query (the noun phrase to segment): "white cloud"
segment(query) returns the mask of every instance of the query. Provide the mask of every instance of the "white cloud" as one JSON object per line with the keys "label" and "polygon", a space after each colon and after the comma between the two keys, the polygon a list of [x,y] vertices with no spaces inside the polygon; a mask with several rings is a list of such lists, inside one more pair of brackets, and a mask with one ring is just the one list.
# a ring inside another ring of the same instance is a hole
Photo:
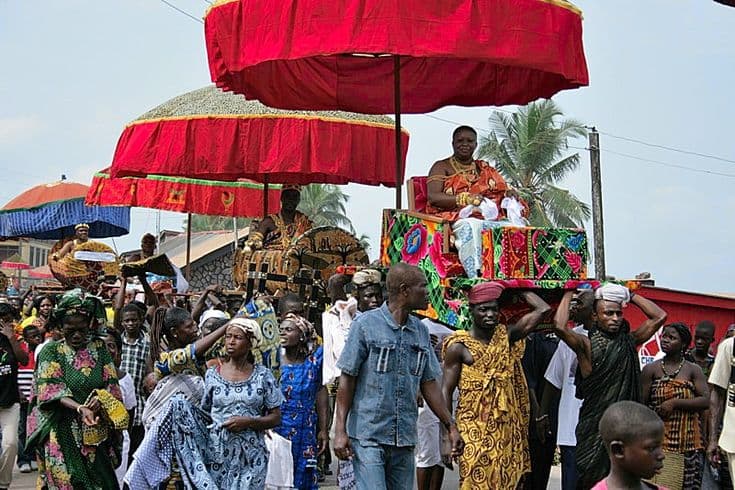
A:
{"label": "white cloud", "polygon": [[30,116],[21,116],[0,118],[0,145],[10,144],[20,142],[27,139],[42,128],[43,124],[41,120],[38,116],[32,115]]}

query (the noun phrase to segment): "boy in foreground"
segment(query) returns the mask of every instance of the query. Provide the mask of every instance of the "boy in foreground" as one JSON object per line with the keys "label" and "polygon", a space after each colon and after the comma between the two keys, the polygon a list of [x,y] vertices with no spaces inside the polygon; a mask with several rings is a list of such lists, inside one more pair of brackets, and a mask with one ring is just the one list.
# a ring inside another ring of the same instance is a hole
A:
{"label": "boy in foreground", "polygon": [[599,430],[609,456],[611,469],[607,477],[595,485],[591,490],[625,490],[654,489],[665,490],[665,488],[645,482],[642,479],[650,479],[662,469],[664,457],[662,446],[664,434],[664,425],[656,413],[644,405],[630,401],[623,401],[612,404],[604,413],[599,424]]}

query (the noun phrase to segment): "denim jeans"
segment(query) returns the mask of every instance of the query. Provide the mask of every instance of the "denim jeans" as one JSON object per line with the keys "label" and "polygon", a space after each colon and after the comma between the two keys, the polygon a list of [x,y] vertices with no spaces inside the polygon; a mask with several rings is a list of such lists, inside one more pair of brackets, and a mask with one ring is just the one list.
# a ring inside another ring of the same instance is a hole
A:
{"label": "denim jeans", "polygon": [[413,490],[415,475],[414,446],[403,447],[380,445],[369,446],[361,445],[359,441],[351,438],[350,442],[354,453],[353,465],[357,489],[382,490]]}
{"label": "denim jeans", "polygon": [[18,445],[17,466],[19,467],[24,464],[29,464],[33,461],[35,461],[35,456],[32,451],[27,450],[25,446],[27,436],[26,431],[27,414],[29,403],[27,402],[21,402],[20,407],[20,416],[18,430]]}
{"label": "denim jeans", "polygon": [[577,486],[576,448],[575,446],[559,446],[561,455],[562,483],[562,490],[576,490]]}

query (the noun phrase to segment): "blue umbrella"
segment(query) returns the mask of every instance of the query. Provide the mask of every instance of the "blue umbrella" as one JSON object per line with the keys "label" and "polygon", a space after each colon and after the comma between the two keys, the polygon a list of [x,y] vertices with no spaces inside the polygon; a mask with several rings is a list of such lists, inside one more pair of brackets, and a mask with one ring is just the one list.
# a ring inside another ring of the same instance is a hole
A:
{"label": "blue umbrella", "polygon": [[0,237],[25,237],[54,240],[75,236],[74,225],[85,222],[90,226],[89,238],[103,238],[123,235],[129,233],[130,221],[130,207],[86,206],[84,201],[89,189],[86,185],[63,180],[54,183],[38,185],[22,193],[5,205],[0,211]]}

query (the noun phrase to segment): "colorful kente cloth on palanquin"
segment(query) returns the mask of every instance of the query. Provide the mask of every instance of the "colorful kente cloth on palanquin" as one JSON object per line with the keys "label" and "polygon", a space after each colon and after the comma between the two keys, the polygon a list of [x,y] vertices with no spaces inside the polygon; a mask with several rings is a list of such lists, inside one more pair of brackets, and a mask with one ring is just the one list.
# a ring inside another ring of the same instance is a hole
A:
{"label": "colorful kente cloth on palanquin", "polygon": [[36,376],[27,424],[28,438],[26,447],[36,447],[40,453],[39,464],[39,488],[66,490],[119,489],[114,469],[119,465],[122,442],[121,433],[110,428],[108,435],[99,445],[83,445],[83,427],[80,415],[60,405],[61,398],[68,397],[81,404],[85,403],[92,392],[98,389],[107,390],[116,400],[122,400],[114,365],[109,353],[101,341],[93,340],[86,347],[74,350],[64,342],[51,342],[40,352],[36,368]]}
{"label": "colorful kente cloth on palanquin", "polygon": [[578,368],[576,381],[577,389],[576,397],[583,400],[576,432],[576,455],[578,475],[578,488],[590,488],[607,475],[610,469],[608,456],[598,429],[598,425],[604,411],[615,402],[626,400],[641,402],[640,369],[635,340],[630,334],[628,325],[624,324],[619,333],[615,335],[608,334],[594,327],[589,334],[592,357],[592,371],[585,379],[581,376]]}
{"label": "colorful kente cloth on palanquin", "polygon": [[293,239],[313,228],[313,224],[306,215],[296,210],[293,223],[287,225],[278,213],[269,215],[277,228],[268,234],[264,239],[264,249],[270,249],[285,250],[289,248]]}
{"label": "colorful kente cloth on palanquin", "polygon": [[466,444],[460,460],[460,488],[464,490],[490,489],[497,490],[515,490],[523,474],[530,471],[530,462],[527,438],[527,429],[530,415],[528,391],[521,364],[525,341],[510,344],[506,326],[498,325],[490,343],[486,344],[475,339],[466,331],[458,331],[448,337],[445,344],[445,350],[455,343],[461,343],[470,351],[474,361],[471,366],[463,365],[459,382],[459,400],[456,413],[457,426]]}
{"label": "colorful kente cloth on palanquin", "polygon": [[[453,164],[451,156],[448,160],[456,173],[448,176],[430,176],[427,180],[439,179],[443,181],[443,191],[447,194],[455,196],[463,192],[482,195],[494,201],[500,211],[503,197],[508,188],[504,179],[497,170],[486,162],[481,160],[475,160],[475,167],[469,170],[465,170]],[[452,221],[458,218],[459,209],[449,211],[436,208],[427,202],[426,209],[427,213]]]}
{"label": "colorful kente cloth on palanquin", "polygon": [[[704,446],[700,429],[701,425],[699,412],[686,411],[676,409],[664,421],[665,432],[663,448],[666,456],[662,470],[653,481],[664,485],[671,490],[684,489],[701,489],[704,467]],[[658,378],[652,382],[650,391],[649,406],[655,411],[665,400],[674,399],[691,400],[697,396],[694,385],[691,381],[682,379],[668,379]]]}

